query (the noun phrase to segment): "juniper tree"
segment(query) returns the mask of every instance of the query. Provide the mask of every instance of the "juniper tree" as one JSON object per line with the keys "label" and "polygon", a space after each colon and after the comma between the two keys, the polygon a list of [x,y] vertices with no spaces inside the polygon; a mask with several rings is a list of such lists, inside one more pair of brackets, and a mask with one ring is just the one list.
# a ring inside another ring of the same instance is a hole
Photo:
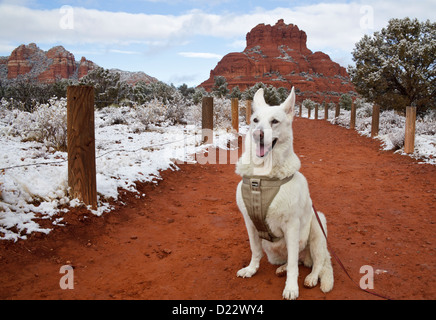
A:
{"label": "juniper tree", "polygon": [[229,92],[228,85],[225,77],[223,76],[216,76],[214,79],[214,86],[212,89],[212,93],[218,97],[223,98],[221,97],[226,97]]}
{"label": "juniper tree", "polygon": [[349,66],[349,73],[358,93],[370,101],[378,104],[383,108],[398,109],[402,110],[407,106],[416,106],[420,112],[428,108],[436,106],[436,23],[428,21],[420,22],[416,19],[404,18],[406,19],[391,19],[386,27],[379,32],[375,32],[372,36],[366,35],[357,43],[352,53],[355,67]]}

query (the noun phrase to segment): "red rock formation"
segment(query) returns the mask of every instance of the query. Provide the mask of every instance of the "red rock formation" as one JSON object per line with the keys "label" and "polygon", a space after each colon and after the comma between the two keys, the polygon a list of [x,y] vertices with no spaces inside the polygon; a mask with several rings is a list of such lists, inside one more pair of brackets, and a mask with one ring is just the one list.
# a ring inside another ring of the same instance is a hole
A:
{"label": "red rock formation", "polygon": [[307,37],[306,33],[293,24],[286,25],[283,20],[279,20],[274,26],[261,24],[252,29],[246,36],[247,46],[242,53],[230,53],[225,56],[210,73],[210,78],[200,85],[207,90],[211,90],[214,84],[214,76],[225,76],[230,90],[237,85],[241,91],[259,82],[277,87],[284,87],[290,89],[293,85],[297,90],[297,94],[301,97],[300,100],[308,98],[320,102],[325,100],[337,102],[343,93],[355,92],[345,68],[332,61],[329,56],[321,52],[312,53],[306,46]]}
{"label": "red rock formation", "polygon": [[[88,72],[98,67],[95,63],[82,57],[80,62],[76,62],[73,54],[60,45],[52,48],[46,52],[38,48],[36,44],[32,43],[28,45],[22,45],[15,49],[9,57],[0,57],[0,80],[7,79],[15,79],[18,77],[23,77],[45,83],[51,83],[63,79],[67,79],[78,80],[88,74]],[[121,79],[131,85],[135,85],[137,81],[151,82],[155,82],[159,80],[142,72],[129,72],[115,69],[110,71],[120,73]]]}
{"label": "red rock formation", "polygon": [[88,72],[95,68],[96,68],[96,64],[89,60],[88,60],[84,57],[82,57],[79,63],[78,70],[78,79],[80,79],[86,75],[88,74]]}
{"label": "red rock formation", "polygon": [[21,75],[29,73],[33,67],[31,63],[30,58],[40,51],[41,51],[33,42],[27,46],[25,45],[21,45],[15,49],[13,51],[8,59],[7,67],[8,69],[8,79],[12,79],[17,77]]}
{"label": "red rock formation", "polygon": [[75,59],[73,54],[66,50],[61,46],[51,48],[46,54],[46,57],[49,61],[50,65],[45,71],[41,72],[38,76],[38,81],[46,83],[55,82],[56,80],[63,79],[68,79],[74,75],[76,70],[76,64]]}
{"label": "red rock formation", "polygon": [[89,72],[97,66],[92,61],[86,60],[83,56],[80,62],[76,62],[73,54],[60,45],[52,48],[46,52],[42,50],[33,43],[28,45],[21,45],[15,49],[7,59],[7,79],[15,79],[21,76],[31,79],[35,79],[44,83],[51,83],[61,79],[72,79],[76,80],[81,78]]}

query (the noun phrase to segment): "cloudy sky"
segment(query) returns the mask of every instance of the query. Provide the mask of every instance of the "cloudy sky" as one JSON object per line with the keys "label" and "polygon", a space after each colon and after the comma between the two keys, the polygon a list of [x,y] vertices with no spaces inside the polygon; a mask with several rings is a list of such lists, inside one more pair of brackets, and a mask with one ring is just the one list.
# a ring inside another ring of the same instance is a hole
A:
{"label": "cloudy sky", "polygon": [[351,54],[355,44],[365,33],[370,34],[386,26],[389,19],[408,17],[434,21],[436,9],[436,0],[387,0],[383,1],[367,0],[311,0],[307,1],[293,0],[250,0],[246,1],[226,0],[123,0],[107,1],[99,0],[51,1],[29,0],[0,0],[0,56],[7,56],[18,45],[34,42],[45,51],[56,45],[61,45],[74,54],[77,60],[84,56],[105,68],[116,68],[132,71],[142,71],[167,83],[178,85],[185,83],[191,86],[196,86],[209,77],[210,70],[214,68],[221,57],[230,52],[242,52],[245,47],[245,34],[259,23],[274,24],[281,18],[288,24],[296,24],[308,34],[308,48],[314,51],[322,51],[330,55],[332,59],[345,67],[352,63]]}

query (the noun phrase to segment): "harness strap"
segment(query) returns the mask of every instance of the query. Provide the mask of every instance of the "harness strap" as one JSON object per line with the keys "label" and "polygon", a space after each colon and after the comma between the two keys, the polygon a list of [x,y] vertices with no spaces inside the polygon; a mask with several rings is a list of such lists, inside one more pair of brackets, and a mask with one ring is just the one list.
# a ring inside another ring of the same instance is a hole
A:
{"label": "harness strap", "polygon": [[261,238],[273,242],[278,241],[281,237],[276,237],[272,232],[266,222],[266,216],[269,208],[272,202],[279,191],[281,186],[282,185],[290,181],[293,177],[293,175],[284,179],[275,179],[258,176],[247,177],[243,177],[242,192],[243,199],[249,215]]}

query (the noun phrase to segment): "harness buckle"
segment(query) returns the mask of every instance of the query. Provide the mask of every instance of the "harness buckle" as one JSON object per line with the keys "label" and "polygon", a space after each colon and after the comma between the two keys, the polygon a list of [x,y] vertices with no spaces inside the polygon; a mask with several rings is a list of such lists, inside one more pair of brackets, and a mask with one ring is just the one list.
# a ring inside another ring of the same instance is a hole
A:
{"label": "harness buckle", "polygon": [[260,192],[261,190],[260,191],[260,186],[261,182],[260,179],[252,178],[251,180],[250,178],[250,183],[252,191],[255,192]]}

